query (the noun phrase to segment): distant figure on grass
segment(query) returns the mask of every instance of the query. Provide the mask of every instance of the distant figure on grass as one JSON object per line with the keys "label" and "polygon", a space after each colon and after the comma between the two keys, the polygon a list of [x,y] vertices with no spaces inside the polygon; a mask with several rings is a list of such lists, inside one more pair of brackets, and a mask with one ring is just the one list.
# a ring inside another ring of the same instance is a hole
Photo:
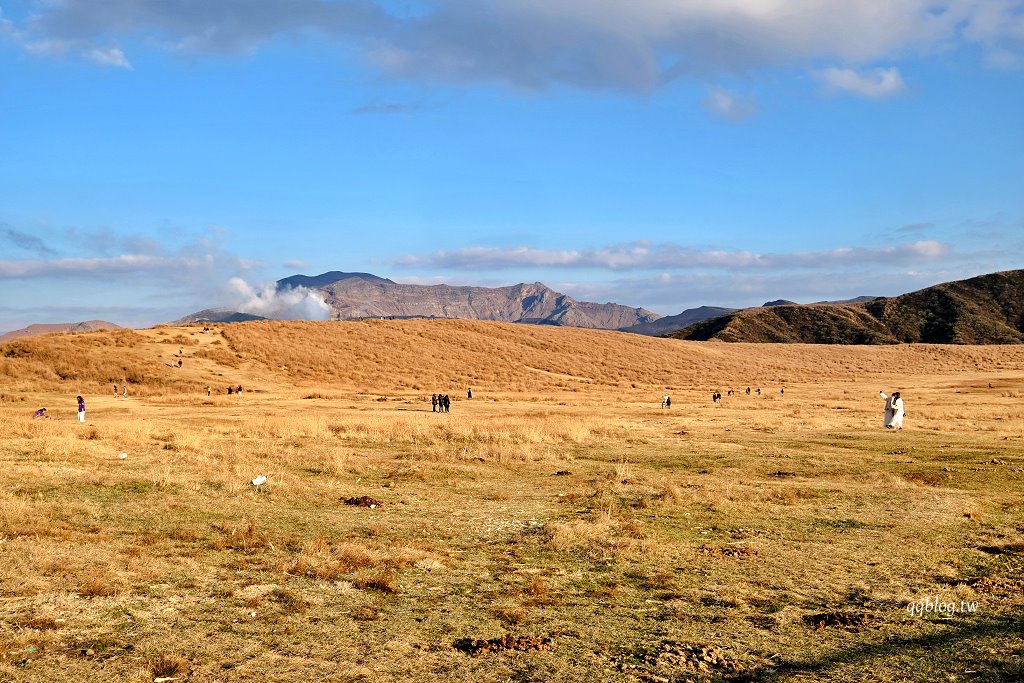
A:
{"label": "distant figure on grass", "polygon": [[664,395],[662,399],[661,406],[663,409],[667,407],[669,397],[667,396],[669,395]]}
{"label": "distant figure on grass", "polygon": [[85,402],[83,397],[80,395],[77,396],[78,408],[78,418],[80,422],[85,422]]}
{"label": "distant figure on grass", "polygon": [[750,395],[751,391],[750,387],[747,387],[746,390],[746,395]]}
{"label": "distant figure on grass", "polygon": [[49,419],[49,415],[47,413],[47,408],[43,407],[34,412],[33,419],[40,418],[45,419]]}
{"label": "distant figure on grass", "polygon": [[228,385],[227,390],[228,395],[232,395],[233,393],[233,387]]}
{"label": "distant figure on grass", "polygon": [[717,391],[712,394],[712,399],[714,403],[718,403],[720,402],[722,398],[722,394]]}
{"label": "distant figure on grass", "polygon": [[118,385],[115,383],[113,386],[113,394],[116,399],[118,396]]}
{"label": "distant figure on grass", "polygon": [[182,359],[179,358],[177,362],[177,367],[180,368],[182,367]]}
{"label": "distant figure on grass", "polygon": [[450,408],[451,402],[449,395],[444,395],[442,400],[444,412],[446,413],[450,412]]}
{"label": "distant figure on grass", "polygon": [[879,392],[881,398],[885,399],[884,425],[886,429],[897,429],[902,430],[904,414],[904,404],[900,392],[896,391],[891,396],[887,396],[883,391]]}
{"label": "distant figure on grass", "polygon": [[468,389],[467,387],[467,399],[472,399],[472,390],[470,386]]}
{"label": "distant figure on grass", "polygon": [[436,394],[432,394],[431,402],[432,408],[432,412],[437,412],[438,404],[438,395]]}
{"label": "distant figure on grass", "polygon": [[759,395],[761,394],[761,389],[759,388],[756,389],[756,394]]}
{"label": "distant figure on grass", "polygon": [[207,387],[208,397],[211,396],[212,396],[212,387],[210,386]]}
{"label": "distant figure on grass", "polygon": [[236,392],[237,394],[241,394],[243,392],[243,388],[242,385],[237,385]]}

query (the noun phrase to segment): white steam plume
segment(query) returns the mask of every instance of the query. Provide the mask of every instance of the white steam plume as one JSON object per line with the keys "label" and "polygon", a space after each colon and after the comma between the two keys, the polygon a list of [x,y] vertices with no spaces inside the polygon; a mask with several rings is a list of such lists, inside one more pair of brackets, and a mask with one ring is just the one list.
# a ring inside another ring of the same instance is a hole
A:
{"label": "white steam plume", "polygon": [[326,302],[324,296],[321,292],[301,286],[278,290],[274,282],[254,287],[241,278],[235,277],[228,281],[228,288],[241,302],[234,307],[240,312],[280,320],[328,320],[331,316],[331,308]]}

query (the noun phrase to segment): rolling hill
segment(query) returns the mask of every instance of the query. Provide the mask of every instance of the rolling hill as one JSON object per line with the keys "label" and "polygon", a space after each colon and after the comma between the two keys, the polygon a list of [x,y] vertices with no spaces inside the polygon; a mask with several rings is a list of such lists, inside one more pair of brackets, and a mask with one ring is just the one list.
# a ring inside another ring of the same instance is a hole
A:
{"label": "rolling hill", "polygon": [[49,324],[33,324],[21,329],[10,331],[0,336],[0,343],[10,341],[15,339],[43,334],[74,332],[85,332],[90,331],[119,329],[120,326],[109,322],[97,320],[90,321]]}
{"label": "rolling hill", "polygon": [[695,324],[669,335],[674,338],[700,341],[714,339],[731,342],[809,343],[818,344],[886,344],[909,343],[962,344],[1009,344],[1024,343],[1024,269],[979,276],[961,281],[945,283],[895,297],[880,297],[864,303],[844,304],[775,305],[768,307],[746,309]]}

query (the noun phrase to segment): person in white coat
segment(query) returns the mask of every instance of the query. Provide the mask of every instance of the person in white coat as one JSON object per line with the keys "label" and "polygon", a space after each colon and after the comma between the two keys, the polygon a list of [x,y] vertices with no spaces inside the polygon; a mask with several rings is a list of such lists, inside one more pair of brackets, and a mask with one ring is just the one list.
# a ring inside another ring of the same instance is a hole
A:
{"label": "person in white coat", "polygon": [[885,399],[884,425],[886,429],[902,429],[904,414],[904,403],[899,392],[893,392],[892,396],[888,396],[882,391],[880,391],[880,397]]}

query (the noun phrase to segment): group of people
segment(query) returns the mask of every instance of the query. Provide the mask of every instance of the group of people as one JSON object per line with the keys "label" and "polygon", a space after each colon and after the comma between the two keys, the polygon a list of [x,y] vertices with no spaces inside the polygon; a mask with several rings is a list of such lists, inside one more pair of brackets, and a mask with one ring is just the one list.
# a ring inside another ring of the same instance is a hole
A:
{"label": "group of people", "polygon": [[[242,385],[232,386],[229,385],[227,388],[227,394],[230,395],[235,394],[239,394],[243,393],[243,389]],[[208,395],[212,394],[211,393],[211,389],[212,388],[208,387]]]}
{"label": "group of people", "polygon": [[662,400],[661,407],[664,408],[670,408],[671,406],[671,397],[668,395],[664,395]]}
{"label": "group of people", "polygon": [[432,412],[442,412],[446,413],[450,411],[451,400],[448,395],[433,394],[431,400],[432,408]]}
{"label": "group of people", "polygon": [[[83,396],[79,395],[77,397],[77,409],[78,421],[85,423],[85,402]],[[42,407],[33,412],[33,419],[50,419],[47,408]]]}
{"label": "group of people", "polygon": [[122,393],[119,393],[118,385],[115,382],[113,385],[113,394],[115,398],[120,396],[124,398],[128,397],[127,387],[127,383],[124,384]]}

